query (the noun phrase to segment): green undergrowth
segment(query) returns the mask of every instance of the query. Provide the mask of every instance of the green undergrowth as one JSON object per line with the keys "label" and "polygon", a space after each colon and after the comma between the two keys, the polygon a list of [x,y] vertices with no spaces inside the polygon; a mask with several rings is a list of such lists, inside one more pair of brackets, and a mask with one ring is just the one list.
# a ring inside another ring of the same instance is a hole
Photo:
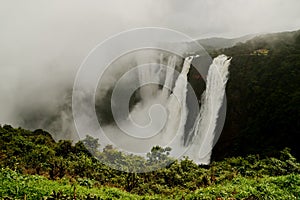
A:
{"label": "green undergrowth", "polygon": [[94,187],[81,186],[79,181],[73,182],[67,179],[62,179],[55,181],[49,180],[43,176],[35,175],[23,175],[9,169],[1,169],[0,174],[0,195],[1,199],[26,199],[30,200],[39,199],[101,199],[150,199],[150,198],[138,196],[138,195],[128,193],[116,188],[112,187],[103,186],[99,187],[94,186]]}
{"label": "green undergrowth", "polygon": [[69,199],[300,199],[300,174],[292,174],[274,177],[266,176],[259,178],[250,178],[238,176],[231,180],[227,180],[220,183],[216,183],[206,187],[202,187],[193,192],[189,192],[185,190],[179,191],[181,190],[175,191],[173,195],[138,195],[130,193],[114,187],[102,186],[94,184],[93,186],[83,186],[80,180],[74,181],[67,179],[62,179],[54,181],[48,179],[42,176],[36,175],[26,175],[20,174],[12,170],[6,168],[0,170],[0,193],[1,199]]}

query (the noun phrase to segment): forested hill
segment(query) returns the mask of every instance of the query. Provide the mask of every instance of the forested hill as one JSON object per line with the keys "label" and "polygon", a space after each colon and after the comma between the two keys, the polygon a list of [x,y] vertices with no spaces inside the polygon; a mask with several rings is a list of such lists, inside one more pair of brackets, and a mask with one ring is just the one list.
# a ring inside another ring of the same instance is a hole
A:
{"label": "forested hill", "polygon": [[230,68],[230,76],[227,88],[227,116],[225,126],[221,137],[214,150],[214,158],[218,159],[223,157],[235,155],[243,155],[255,153],[271,155],[279,149],[286,146],[291,148],[295,154],[299,159],[300,155],[299,140],[300,120],[300,31],[262,35],[258,36],[244,43],[240,43],[231,48],[217,50],[212,53],[216,55],[222,53],[232,57]]}
{"label": "forested hill", "polygon": [[223,48],[227,48],[235,46],[236,44],[240,42],[244,42],[254,37],[256,35],[254,34],[250,34],[241,37],[229,39],[225,38],[216,37],[204,39],[200,39],[196,41],[201,44],[206,50],[219,49]]}

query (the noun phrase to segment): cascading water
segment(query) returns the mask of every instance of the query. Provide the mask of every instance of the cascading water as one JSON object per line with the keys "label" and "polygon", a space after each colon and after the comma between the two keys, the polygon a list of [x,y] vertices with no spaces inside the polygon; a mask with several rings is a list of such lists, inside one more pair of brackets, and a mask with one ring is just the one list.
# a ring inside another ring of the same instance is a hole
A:
{"label": "cascading water", "polygon": [[[228,78],[228,69],[230,61],[224,54],[214,59],[209,68],[206,85],[206,89],[202,96],[201,104],[201,108],[190,135],[191,139],[191,147],[183,154],[199,164],[208,164],[210,160],[212,148],[213,148],[218,115],[225,96],[225,89]],[[186,103],[187,87],[187,77],[193,57],[187,57],[184,62],[182,70],[176,81],[172,94],[168,98],[167,104],[168,114],[168,120],[166,124],[165,129],[163,132],[163,141],[171,141],[169,145],[174,151],[170,154],[177,157],[179,153],[183,151],[185,147],[184,144],[185,127],[188,111]]]}
{"label": "cascading water", "polygon": [[[218,116],[225,96],[225,89],[228,76],[228,68],[230,61],[224,54],[214,59],[209,68],[206,83],[206,89],[202,96],[200,112],[194,122],[193,128],[188,135],[185,129],[188,114],[187,97],[187,88],[188,84],[187,77],[193,57],[186,57],[181,71],[174,84],[176,60],[176,56],[170,56],[167,63],[168,67],[161,65],[150,64],[148,66],[138,69],[138,76],[140,85],[152,79],[164,79],[162,90],[155,84],[145,85],[139,89],[141,100],[132,110],[129,117],[139,125],[144,126],[150,122],[152,123],[156,120],[149,119],[149,115],[144,116],[151,108],[154,105],[160,104],[164,107],[167,114],[167,118],[163,127],[158,134],[153,135],[152,130],[155,130],[162,125],[159,123],[150,125],[152,129],[149,131],[137,131],[134,126],[128,121],[124,121],[127,130],[135,130],[136,137],[149,138],[149,143],[152,146],[141,145],[134,148],[140,148],[138,152],[149,152],[149,148],[155,145],[163,146],[164,147],[168,146],[172,148],[171,156],[178,158],[183,156],[187,156],[199,164],[209,164],[211,152],[213,147]],[[190,137],[187,144],[184,144],[184,139],[187,135]],[[135,142],[128,141],[127,146],[135,145]],[[122,140],[119,136],[115,137]]]}
{"label": "cascading water", "polygon": [[[173,150],[172,155],[176,157],[179,152],[181,152],[184,145],[184,131],[185,125],[187,118],[188,111],[186,103],[187,89],[187,77],[193,57],[187,57],[184,62],[182,70],[177,79],[174,86],[173,93],[169,95],[167,101],[168,119],[163,132],[162,136],[163,141],[167,141],[170,142],[169,145]],[[174,66],[171,67],[174,68]]]}
{"label": "cascading water", "polygon": [[218,115],[224,99],[225,95],[225,89],[229,74],[228,69],[230,63],[230,59],[224,55],[221,55],[214,59],[212,64],[210,66],[208,73],[206,85],[206,89],[202,96],[201,105],[201,109],[196,120],[194,128],[192,138],[193,136],[192,144],[189,150],[184,154],[194,161],[199,164],[208,164],[210,161],[211,153],[214,143],[215,134],[217,123]]}

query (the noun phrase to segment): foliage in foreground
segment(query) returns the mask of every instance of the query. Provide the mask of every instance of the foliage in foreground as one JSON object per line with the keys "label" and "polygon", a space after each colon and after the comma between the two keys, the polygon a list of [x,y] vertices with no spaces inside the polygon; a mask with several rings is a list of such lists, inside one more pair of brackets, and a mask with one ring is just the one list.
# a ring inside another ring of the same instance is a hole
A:
{"label": "foliage in foreground", "polygon": [[175,193],[172,195],[137,195],[129,193],[113,187],[93,186],[94,187],[81,186],[79,182],[71,182],[67,179],[63,179],[56,181],[49,180],[44,177],[36,175],[22,175],[9,169],[0,169],[0,197],[10,199],[10,198],[19,199],[63,199],[143,199],[197,199],[295,199],[300,198],[300,174],[293,174],[275,177],[266,177],[254,179],[239,176],[231,180],[227,180],[220,184],[214,184],[210,186],[201,188],[194,192],[188,193],[187,192]]}
{"label": "foliage in foreground", "polygon": [[101,197],[101,199],[140,199],[138,195],[130,194],[123,191],[119,189],[111,187],[96,187],[90,188],[86,186],[81,186],[79,182],[72,182],[67,179],[61,179],[57,181],[52,181],[42,176],[34,175],[23,175],[9,169],[0,169],[0,197],[4,198],[25,199],[41,199],[41,198],[48,199],[98,199],[95,197]]}
{"label": "foliage in foreground", "polygon": [[[146,198],[155,199],[175,198],[200,199],[233,198],[240,199],[244,198],[253,199],[291,199],[299,198],[300,175],[300,165],[287,148],[272,157],[263,157],[257,154],[244,157],[237,157],[227,158],[221,161],[213,162],[207,166],[199,166],[187,158],[179,161],[175,160],[166,167],[158,170],[146,173],[129,173],[116,170],[104,165],[92,156],[89,151],[97,151],[98,144],[96,139],[89,137],[73,145],[71,141],[63,141],[55,142],[48,133],[41,130],[31,132],[20,128],[16,129],[6,125],[0,128],[0,167],[2,168],[0,176],[0,197],[6,197],[24,199],[25,194],[27,199],[38,199],[51,196],[55,199],[69,198],[86,199],[95,199],[94,196],[104,199],[142,199]],[[166,148],[154,147],[147,158],[128,156],[108,145],[99,155],[104,159],[115,159],[117,164],[121,162],[128,162],[128,167],[133,161],[146,164],[150,162],[168,162],[172,160],[168,155],[170,149]],[[84,143],[89,150],[85,148]]]}

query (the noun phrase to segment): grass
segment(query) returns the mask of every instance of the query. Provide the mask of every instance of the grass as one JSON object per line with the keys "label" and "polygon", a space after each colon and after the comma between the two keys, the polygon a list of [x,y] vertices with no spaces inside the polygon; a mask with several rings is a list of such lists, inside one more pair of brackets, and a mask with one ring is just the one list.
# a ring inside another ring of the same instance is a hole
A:
{"label": "grass", "polygon": [[90,187],[81,186],[77,183],[71,183],[68,179],[63,179],[56,181],[49,180],[43,176],[33,175],[23,175],[9,169],[1,169],[0,174],[0,197],[5,198],[22,199],[26,196],[26,200],[45,199],[50,198],[57,199],[73,199],[76,194],[76,199],[98,199],[94,197],[99,197],[102,199],[155,199],[155,197],[143,197],[125,192],[119,189],[111,187],[106,187],[102,186],[89,188]]}
{"label": "grass", "polygon": [[88,187],[79,185],[79,182],[72,182],[67,179],[61,179],[56,181],[52,181],[42,176],[34,175],[23,175],[9,169],[0,169],[0,199],[25,199],[29,200],[40,199],[73,199],[75,195],[77,199],[182,199],[184,196],[184,199],[277,199],[300,199],[300,174],[293,174],[282,176],[270,177],[266,176],[261,178],[247,178],[240,176],[238,176],[231,180],[226,180],[219,184],[214,184],[207,187],[200,188],[194,192],[188,193],[178,191],[175,196],[149,195],[141,196],[129,193],[116,188],[104,186],[98,186]]}
{"label": "grass", "polygon": [[188,199],[244,199],[275,199],[273,200],[282,199],[300,199],[300,174],[290,174],[290,175],[271,177],[267,177],[252,179],[239,176],[230,181],[226,181],[221,184],[212,185],[208,187],[199,189],[194,193],[188,195]]}

